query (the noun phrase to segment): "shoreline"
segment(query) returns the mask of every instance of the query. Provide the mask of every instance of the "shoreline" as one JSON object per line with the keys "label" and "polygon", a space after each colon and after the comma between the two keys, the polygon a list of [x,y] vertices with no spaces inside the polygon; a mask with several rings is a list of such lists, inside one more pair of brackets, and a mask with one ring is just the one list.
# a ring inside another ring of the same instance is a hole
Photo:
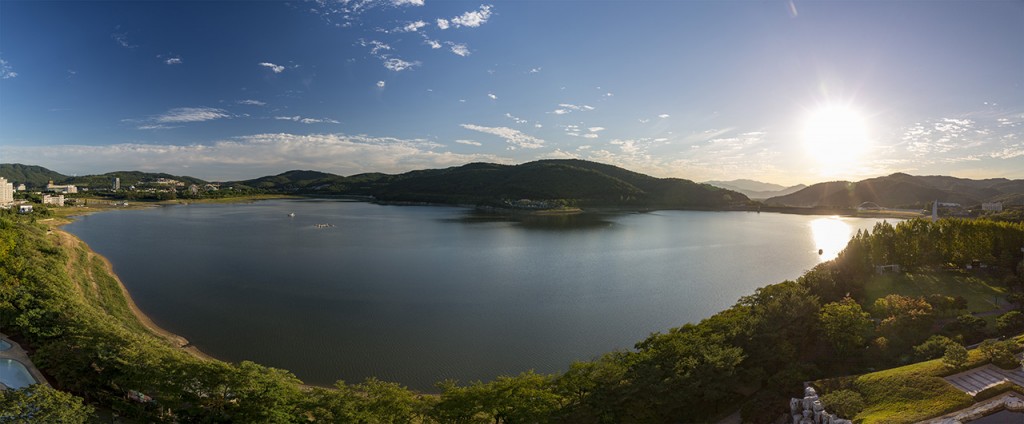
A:
{"label": "shoreline", "polygon": [[74,221],[70,216],[58,221],[46,224],[57,238],[57,243],[64,248],[73,249],[75,244],[83,246],[90,256],[100,259],[106,272],[116,281],[123,297],[133,316],[149,333],[169,343],[179,349],[199,359],[206,360],[221,360],[202,351],[194,345],[186,338],[163,328],[158,325],[138,307],[128,290],[120,278],[114,271],[112,263],[104,256],[96,252],[85,242],[72,234],[60,228]]}

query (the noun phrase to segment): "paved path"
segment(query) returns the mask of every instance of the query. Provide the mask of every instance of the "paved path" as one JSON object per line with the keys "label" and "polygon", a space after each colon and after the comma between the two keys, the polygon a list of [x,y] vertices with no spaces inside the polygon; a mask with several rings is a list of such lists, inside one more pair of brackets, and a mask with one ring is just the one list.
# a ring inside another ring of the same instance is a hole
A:
{"label": "paved path", "polygon": [[1009,381],[1020,386],[1024,386],[1024,371],[1019,367],[1013,370],[1005,370],[994,365],[989,364],[943,378],[954,386],[972,396],[985,389],[1004,381]]}

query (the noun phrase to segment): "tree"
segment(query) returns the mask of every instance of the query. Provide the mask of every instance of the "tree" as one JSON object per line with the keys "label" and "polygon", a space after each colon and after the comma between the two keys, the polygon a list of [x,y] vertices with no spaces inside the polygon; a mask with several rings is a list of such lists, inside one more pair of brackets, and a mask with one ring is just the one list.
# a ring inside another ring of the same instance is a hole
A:
{"label": "tree", "polygon": [[987,339],[979,345],[979,349],[988,361],[999,367],[1006,369],[1016,368],[1017,362],[1014,352],[1017,348],[1016,342],[1010,341],[999,341],[992,339]]}
{"label": "tree", "polygon": [[955,321],[947,325],[946,329],[953,332],[961,334],[967,340],[976,340],[982,337],[984,329],[987,325],[987,322],[982,318],[969,314],[962,314],[957,317]]}
{"label": "tree", "polygon": [[915,356],[920,360],[928,360],[942,357],[949,346],[957,343],[946,336],[938,335],[933,335],[920,345],[914,347]]}
{"label": "tree", "polygon": [[862,395],[854,390],[843,389],[824,394],[820,399],[827,411],[834,413],[841,417],[851,419],[859,413],[865,408],[865,402]]}
{"label": "tree", "polygon": [[41,384],[35,384],[24,388],[11,390],[0,390],[0,422],[21,424],[46,423],[82,424],[92,417],[94,409],[90,406],[83,404],[82,399],[67,393],[56,390]]}
{"label": "tree", "polygon": [[1017,311],[1010,311],[998,317],[996,321],[996,329],[1001,334],[1008,335],[1015,334],[1023,330],[1024,330],[1024,313]]}
{"label": "tree", "polygon": [[858,348],[863,346],[873,328],[873,324],[868,313],[864,312],[860,304],[847,296],[840,301],[826,304],[821,309],[819,317],[821,325],[827,339],[838,353],[845,355]]}
{"label": "tree", "polygon": [[959,369],[965,366],[968,360],[968,352],[966,348],[959,344],[952,344],[946,348],[945,352],[942,359],[944,366],[951,369]]}

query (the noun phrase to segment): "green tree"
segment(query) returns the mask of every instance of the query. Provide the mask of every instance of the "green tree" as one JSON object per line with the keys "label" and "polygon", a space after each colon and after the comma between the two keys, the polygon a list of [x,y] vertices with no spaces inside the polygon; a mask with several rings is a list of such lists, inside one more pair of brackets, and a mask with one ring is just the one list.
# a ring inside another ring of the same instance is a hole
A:
{"label": "green tree", "polygon": [[67,393],[56,390],[40,383],[19,389],[0,390],[0,422],[21,424],[44,423],[83,424],[93,416],[93,407],[83,404],[82,399]]}
{"label": "green tree", "polygon": [[828,303],[821,308],[819,319],[826,338],[838,353],[845,355],[864,345],[873,328],[873,324],[868,313],[863,311],[862,306],[852,299],[848,297],[838,302]]}
{"label": "green tree", "polygon": [[1010,335],[1018,333],[1024,329],[1024,313],[1014,310],[1016,311],[1010,311],[998,317],[996,321],[996,328],[999,333],[1005,335]]}
{"label": "green tree", "polygon": [[1014,353],[1017,349],[1016,343],[1012,341],[998,341],[994,339],[988,339],[981,343],[978,348],[988,361],[1002,368],[1009,369],[1016,368],[1017,364],[1017,360]]}
{"label": "green tree", "polygon": [[943,356],[948,346],[957,343],[944,335],[933,335],[921,344],[913,348],[915,355],[918,360],[927,360],[939,358]]}
{"label": "green tree", "polygon": [[944,366],[951,369],[959,369],[965,366],[968,360],[968,352],[966,348],[959,344],[954,344],[947,347],[942,359]]}

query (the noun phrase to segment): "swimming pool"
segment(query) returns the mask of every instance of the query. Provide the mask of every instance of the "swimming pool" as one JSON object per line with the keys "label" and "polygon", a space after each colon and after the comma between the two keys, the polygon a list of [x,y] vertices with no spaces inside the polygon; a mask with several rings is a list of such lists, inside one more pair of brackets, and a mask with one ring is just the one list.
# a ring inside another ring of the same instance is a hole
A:
{"label": "swimming pool", "polygon": [[21,363],[12,359],[0,359],[0,382],[6,386],[13,389],[19,389],[37,383],[37,380],[31,375],[26,367]]}
{"label": "swimming pool", "polygon": [[5,351],[11,348],[12,346],[13,345],[5,340],[0,339],[0,351]]}

